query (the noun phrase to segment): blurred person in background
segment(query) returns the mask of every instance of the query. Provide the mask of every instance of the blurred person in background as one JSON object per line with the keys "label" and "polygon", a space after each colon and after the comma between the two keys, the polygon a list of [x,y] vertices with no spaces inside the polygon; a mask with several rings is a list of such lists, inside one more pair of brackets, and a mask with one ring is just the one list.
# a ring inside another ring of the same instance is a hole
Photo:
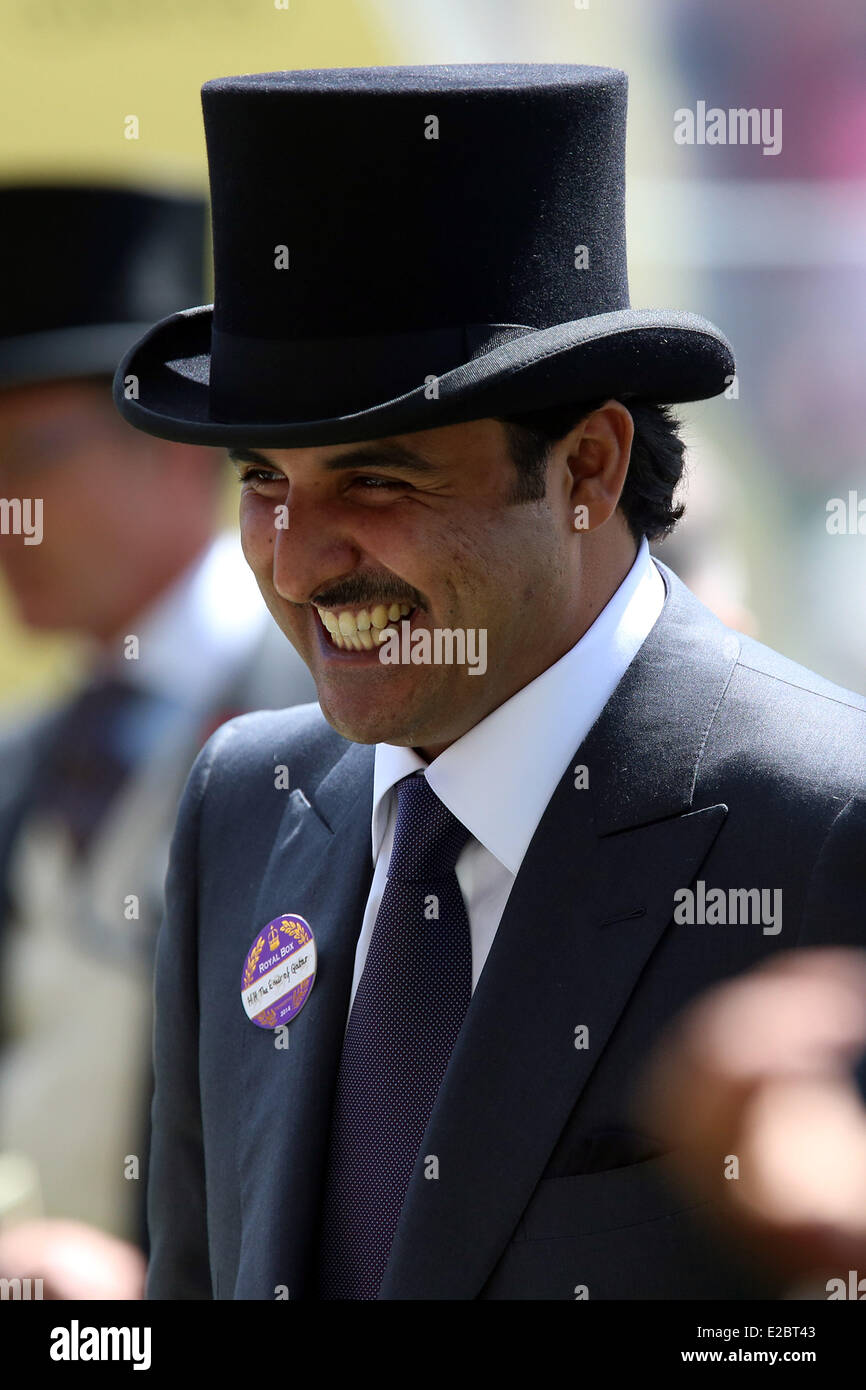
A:
{"label": "blurred person in background", "polygon": [[677,164],[702,215],[699,222],[709,312],[721,315],[738,350],[738,371],[743,387],[737,406],[753,444],[743,460],[761,522],[752,528],[751,559],[763,623],[789,654],[858,691],[866,690],[866,646],[860,638],[866,618],[866,554],[861,533],[833,531],[827,505],[855,490],[863,499],[862,386],[866,355],[866,7],[854,0],[829,0],[819,8],[805,0],[733,0],[721,9],[699,0],[665,0],[667,50],[675,62],[674,107],[777,112],[778,152],[767,156],[757,142],[677,144]]}
{"label": "blurred person in background", "polygon": [[866,951],[828,949],[787,952],[705,992],[670,1024],[652,1055],[636,1093],[640,1098],[640,1119],[666,1138],[677,1164],[681,1183],[699,1199],[718,1204],[717,1217],[771,1277],[786,1286],[789,1296],[863,1299],[866,1289]]}
{"label": "blurred person in background", "polygon": [[729,520],[739,515],[744,502],[720,456],[704,438],[688,444],[682,491],[678,493],[678,501],[686,505],[686,514],[673,532],[656,540],[651,547],[652,554],[671,567],[696,596],[729,627],[752,636],[759,636],[757,620],[748,602],[749,581],[740,529]]}
{"label": "blurred person in background", "polygon": [[162,909],[162,886],[177,801],[195,752],[223,720],[243,711],[315,700],[315,684],[301,660],[272,624],[235,537],[219,533],[224,462],[218,450],[148,438],[125,423],[112,404],[110,382],[118,358],[147,326],[179,302],[203,301],[206,210],[204,201],[120,187],[19,185],[0,190],[0,238],[4,283],[0,316],[0,494],[7,502],[0,568],[20,620],[32,630],[74,633],[86,646],[87,676],[72,696],[36,715],[8,714],[0,734],[0,1277],[42,1277],[46,1298],[139,1297],[143,1290],[151,1030],[152,948]]}

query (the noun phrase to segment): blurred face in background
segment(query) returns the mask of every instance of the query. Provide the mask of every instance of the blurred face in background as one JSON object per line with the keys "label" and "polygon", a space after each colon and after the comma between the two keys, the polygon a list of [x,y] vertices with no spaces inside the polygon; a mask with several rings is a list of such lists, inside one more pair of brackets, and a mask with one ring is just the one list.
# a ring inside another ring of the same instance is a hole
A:
{"label": "blurred face in background", "polygon": [[106,642],[123,633],[129,619],[144,609],[197,555],[216,529],[219,495],[219,475],[215,451],[150,438],[129,426],[116,411],[107,379],[25,385],[0,391],[0,498],[42,499],[42,538],[39,544],[26,544],[24,535],[0,534],[0,568],[21,622],[33,628],[75,631]]}

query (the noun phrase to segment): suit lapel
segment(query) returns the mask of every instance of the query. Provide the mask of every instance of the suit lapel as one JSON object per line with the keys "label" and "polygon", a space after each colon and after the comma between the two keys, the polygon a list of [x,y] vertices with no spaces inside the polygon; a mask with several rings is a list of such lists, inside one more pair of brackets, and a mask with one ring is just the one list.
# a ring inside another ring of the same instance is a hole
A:
{"label": "suit lapel", "polygon": [[233,1296],[238,1299],[272,1299],[285,1288],[292,1300],[302,1295],[308,1276],[326,1153],[332,1097],[343,1040],[357,939],[372,876],[370,830],[374,749],[370,746],[351,744],[316,791],[315,810],[300,789],[291,795],[257,900],[255,921],[262,925],[285,911],[298,913],[310,923],[318,947],[317,977],[308,1001],[287,1028],[287,1049],[277,1050],[273,1033],[249,1025],[245,1031],[241,1064],[241,1092],[246,1097],[238,1143],[238,1164],[242,1209],[239,1269]]}
{"label": "suit lapel", "polygon": [[[672,917],[674,891],[694,879],[724,820],[726,806],[692,807],[695,774],[706,733],[738,654],[739,642],[662,566],[668,594],[662,614],[573,761],[589,768],[589,790],[576,790],[570,769],[550,801],[521,866],[461,1031],[425,1134],[380,1292],[381,1299],[463,1299],[477,1297],[520,1219],[554,1146],[627,1003],[644,965]],[[588,1048],[575,1047],[575,1029],[588,1028]],[[438,1162],[438,1177],[424,1177],[428,1155]]]}

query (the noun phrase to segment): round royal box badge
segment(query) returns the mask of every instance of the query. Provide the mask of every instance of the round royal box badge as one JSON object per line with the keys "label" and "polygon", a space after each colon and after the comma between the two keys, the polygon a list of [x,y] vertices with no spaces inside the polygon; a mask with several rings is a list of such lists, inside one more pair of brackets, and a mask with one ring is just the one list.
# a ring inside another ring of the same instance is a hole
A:
{"label": "round royal box badge", "polygon": [[309,924],[297,914],[287,913],[274,918],[256,937],[245,959],[242,973],[241,998],[247,1017],[260,1028],[273,1029],[291,1021],[304,1005],[313,987],[317,965],[316,945]]}

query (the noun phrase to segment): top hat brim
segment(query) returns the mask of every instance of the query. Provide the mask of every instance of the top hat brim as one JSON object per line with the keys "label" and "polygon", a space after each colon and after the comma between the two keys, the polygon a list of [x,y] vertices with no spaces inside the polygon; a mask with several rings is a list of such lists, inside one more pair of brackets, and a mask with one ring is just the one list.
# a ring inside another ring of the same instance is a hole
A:
{"label": "top hat brim", "polygon": [[113,377],[119,360],[150,328],[151,324],[144,322],[119,322],[67,326],[0,339],[0,389],[46,382],[71,380],[96,376]]}
{"label": "top hat brim", "polygon": [[[324,418],[271,420],[213,419],[210,388],[211,305],[184,310],[159,321],[125,354],[115,373],[114,400],[122,415],[134,426],[155,436],[186,443],[232,447],[297,447],[360,441],[608,396],[627,400],[670,404],[704,399],[724,392],[736,370],[731,345],[718,328],[698,315],[674,311],[622,309],[528,331],[439,375],[434,394],[424,382],[397,396],[372,402],[366,408]],[[287,381],[286,397],[291,401],[291,380]]]}

